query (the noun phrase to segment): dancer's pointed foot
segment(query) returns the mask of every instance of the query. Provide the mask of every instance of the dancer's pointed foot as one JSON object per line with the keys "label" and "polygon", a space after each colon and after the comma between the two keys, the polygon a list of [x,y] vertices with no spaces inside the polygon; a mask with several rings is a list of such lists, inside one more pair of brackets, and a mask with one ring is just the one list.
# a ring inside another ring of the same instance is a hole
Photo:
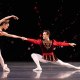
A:
{"label": "dancer's pointed foot", "polygon": [[10,72],[10,70],[7,65],[6,63],[3,68],[3,71],[6,72]]}
{"label": "dancer's pointed foot", "polygon": [[42,71],[42,68],[36,68],[34,69],[32,70],[34,71]]}

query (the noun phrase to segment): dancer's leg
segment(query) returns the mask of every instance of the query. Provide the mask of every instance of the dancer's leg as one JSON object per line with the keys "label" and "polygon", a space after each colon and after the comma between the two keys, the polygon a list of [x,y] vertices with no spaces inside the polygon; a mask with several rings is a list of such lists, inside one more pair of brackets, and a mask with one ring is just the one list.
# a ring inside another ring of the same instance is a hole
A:
{"label": "dancer's leg", "polygon": [[47,61],[43,59],[41,55],[40,54],[32,53],[31,56],[33,60],[37,66],[37,68],[32,70],[42,70],[41,65],[40,67],[40,62],[47,63]]}
{"label": "dancer's leg", "polygon": [[1,54],[1,49],[0,51],[0,63],[3,69],[3,71],[10,71],[10,69],[6,66],[8,65],[4,63],[4,60]]}
{"label": "dancer's leg", "polygon": [[71,64],[64,62],[59,59],[57,59],[59,60],[54,63],[56,64],[70,68],[79,69],[80,69],[80,67],[77,67]]}

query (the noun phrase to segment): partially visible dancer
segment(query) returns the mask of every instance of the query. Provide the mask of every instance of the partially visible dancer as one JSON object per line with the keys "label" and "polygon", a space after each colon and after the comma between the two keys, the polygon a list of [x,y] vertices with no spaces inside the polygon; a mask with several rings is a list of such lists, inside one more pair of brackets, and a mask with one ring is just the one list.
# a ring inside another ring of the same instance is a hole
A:
{"label": "partially visible dancer", "polygon": [[[0,36],[4,36],[16,38],[16,36],[14,35],[9,34],[3,30],[7,30],[9,26],[10,17],[11,18],[18,20],[18,17],[14,15],[12,15],[10,16],[4,17],[4,18],[0,20]],[[7,71],[10,72],[10,70],[7,65],[7,64],[4,63],[4,60],[1,54],[1,49],[0,52],[0,63],[3,70],[3,71]]]}

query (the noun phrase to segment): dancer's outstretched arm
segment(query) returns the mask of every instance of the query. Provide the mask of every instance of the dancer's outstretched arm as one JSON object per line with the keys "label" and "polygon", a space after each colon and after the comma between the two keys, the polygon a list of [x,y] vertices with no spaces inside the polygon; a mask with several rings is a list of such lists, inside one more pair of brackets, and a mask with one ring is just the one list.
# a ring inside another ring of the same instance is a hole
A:
{"label": "dancer's outstretched arm", "polygon": [[21,37],[13,34],[10,34],[6,32],[1,31],[0,34],[0,36],[3,36],[15,38],[19,38]]}
{"label": "dancer's outstretched arm", "polygon": [[37,45],[41,45],[42,41],[41,39],[36,39],[23,37],[20,37],[20,39],[30,42]]}
{"label": "dancer's outstretched arm", "polygon": [[53,45],[58,46],[72,46],[73,47],[77,45],[74,43],[62,42],[54,40]]}

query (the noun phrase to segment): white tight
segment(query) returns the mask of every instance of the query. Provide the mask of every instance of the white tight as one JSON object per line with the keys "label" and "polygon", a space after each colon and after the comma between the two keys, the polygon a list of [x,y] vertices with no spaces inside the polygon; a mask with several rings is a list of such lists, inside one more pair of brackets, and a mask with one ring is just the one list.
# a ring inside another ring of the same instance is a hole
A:
{"label": "white tight", "polygon": [[70,68],[77,68],[77,67],[68,63],[64,62],[59,59],[55,62],[54,62],[48,61],[42,58],[42,55],[34,53],[32,53],[31,56],[33,60],[39,69],[40,67],[41,69],[40,62],[45,63],[49,63],[50,62],[50,63],[59,65],[64,66]]}
{"label": "white tight", "polygon": [[1,54],[1,49],[0,52],[0,63],[3,68],[4,66],[4,60]]}

